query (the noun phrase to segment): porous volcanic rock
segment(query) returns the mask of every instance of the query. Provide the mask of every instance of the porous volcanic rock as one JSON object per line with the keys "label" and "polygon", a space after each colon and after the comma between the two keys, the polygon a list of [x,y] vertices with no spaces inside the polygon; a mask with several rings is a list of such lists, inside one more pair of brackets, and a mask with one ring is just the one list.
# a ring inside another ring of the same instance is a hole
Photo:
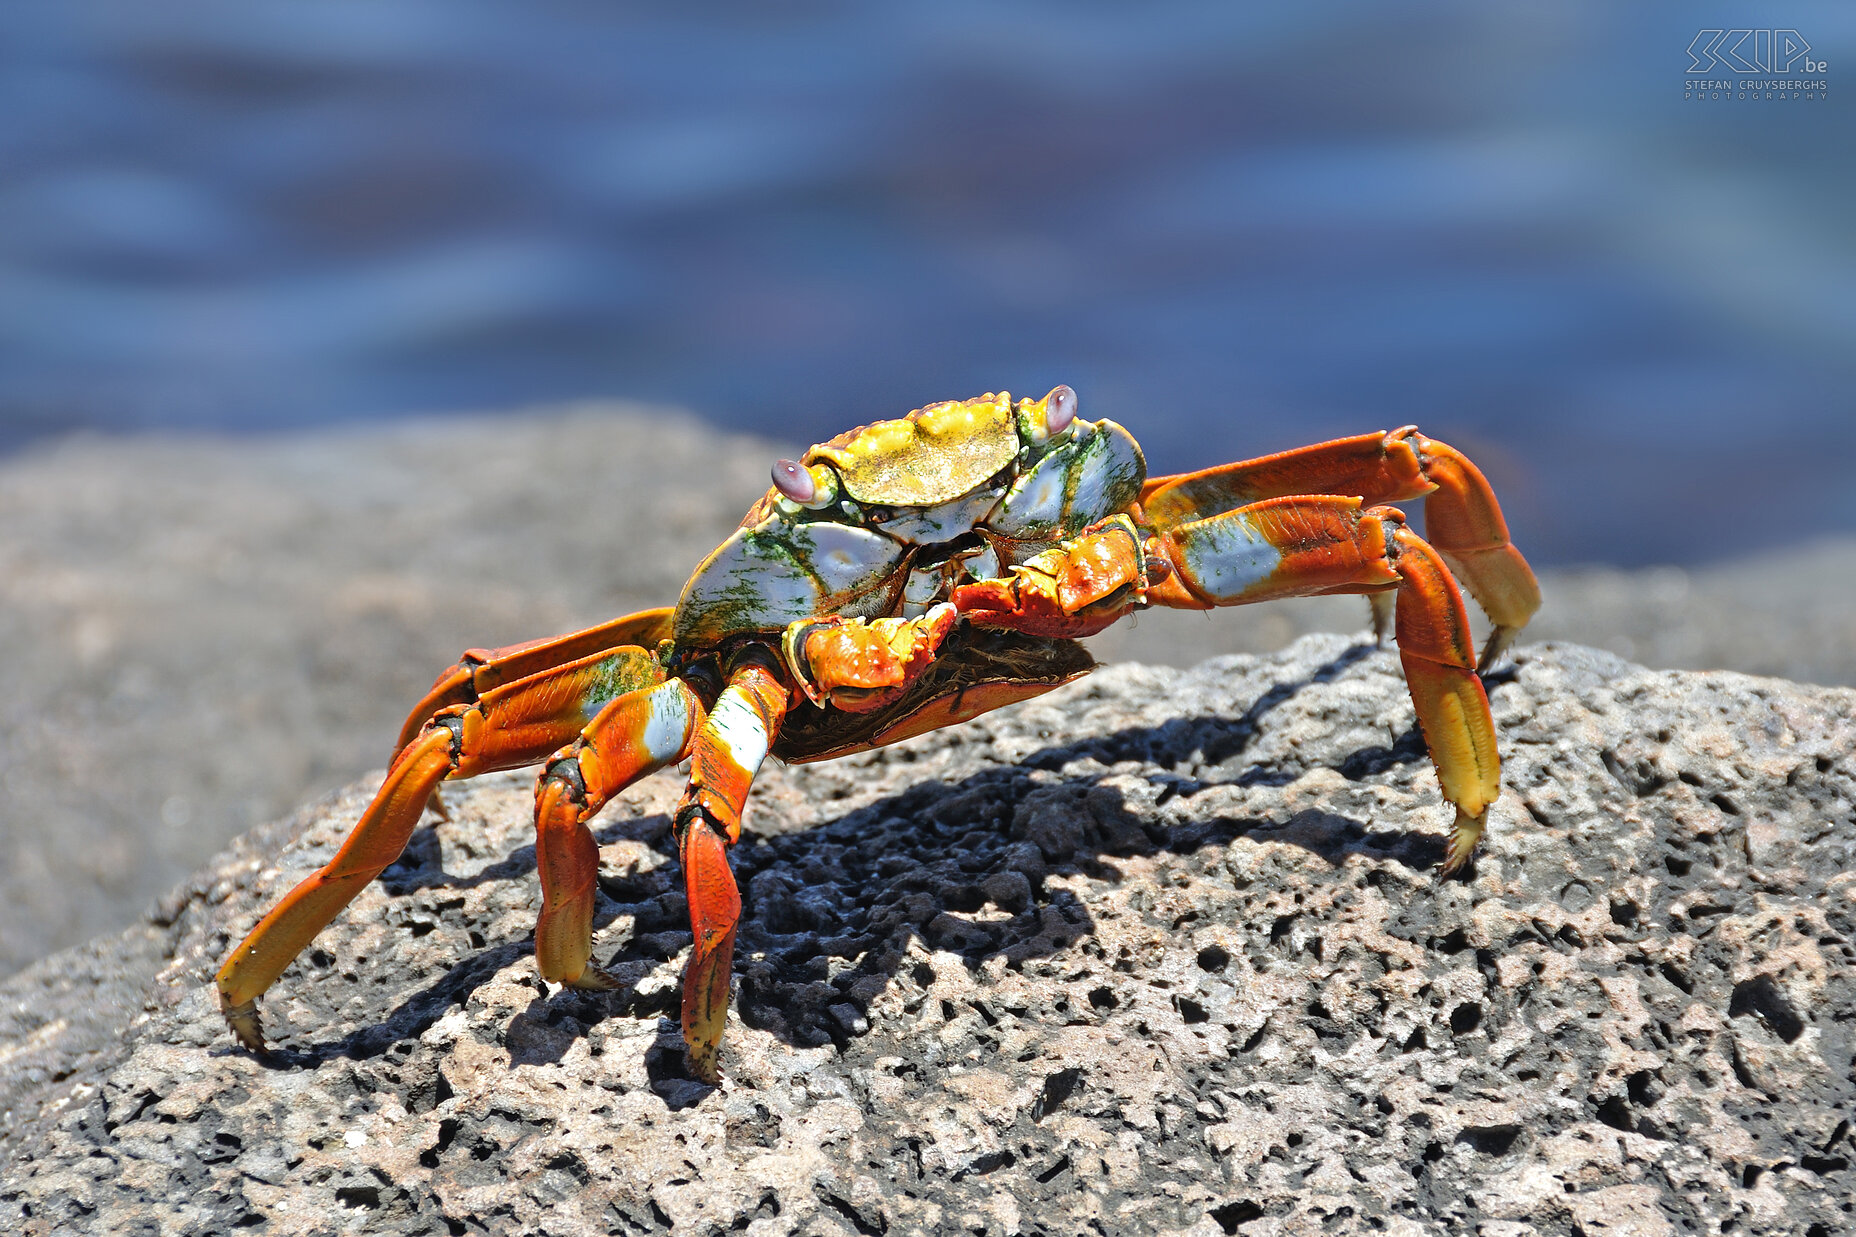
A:
{"label": "porous volcanic rock", "polygon": [[[208,983],[225,950],[289,885],[327,857],[367,798],[369,783],[241,840],[112,950],[58,954],[0,986],[0,1079],[13,1112],[0,1222],[10,1232],[1039,1233],[1833,1234],[1852,1226],[1856,1041],[1856,693],[1723,673],[1652,672],[1576,646],[1532,646],[1491,687],[1507,765],[1486,848],[1464,880],[1435,880],[1447,819],[1392,656],[1339,636],[1308,636],[1274,657],[1223,657],[1188,671],[1119,665],[1053,695],[880,753],[764,773],[735,862],[746,900],[721,1088],[685,1076],[673,1013],[687,932],[666,817],[680,786],[666,774],[630,792],[595,822],[604,858],[598,953],[629,985],[612,995],[549,992],[529,954],[537,900],[527,776],[494,776],[447,790],[449,807],[281,980],[264,1002],[278,1050],[264,1061],[232,1048]],[[89,996],[132,988],[137,968],[159,967],[134,1014],[106,1033]]]}

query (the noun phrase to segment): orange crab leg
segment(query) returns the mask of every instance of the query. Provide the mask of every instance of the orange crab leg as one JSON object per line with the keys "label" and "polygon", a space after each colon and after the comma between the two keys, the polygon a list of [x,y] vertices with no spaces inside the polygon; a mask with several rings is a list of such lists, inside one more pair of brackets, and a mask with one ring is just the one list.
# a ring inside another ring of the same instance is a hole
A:
{"label": "orange crab leg", "polygon": [[1299,496],[1270,499],[1156,532],[1147,544],[1150,552],[1166,554],[1174,570],[1148,592],[1153,604],[1195,609],[1314,594],[1396,591],[1396,632],[1408,687],[1445,796],[1458,810],[1442,875],[1452,874],[1466,862],[1481,836],[1488,806],[1499,793],[1499,758],[1487,697],[1477,673],[1467,617],[1459,591],[1435,549],[1405,526],[1403,513],[1387,505],[1364,510],[1358,497]]}
{"label": "orange crab leg", "polygon": [[475,703],[450,706],[440,711],[394,762],[375,797],[331,861],[298,884],[253,928],[216,975],[222,1009],[239,1040],[254,1051],[264,1047],[255,1001],[311,941],[372,880],[399,856],[440,780],[533,763],[576,736],[587,717],[614,696],[664,677],[655,657],[638,648],[624,648],[588,657],[494,690]]}
{"label": "orange crab leg", "polygon": [[[1041,633],[1059,626],[1069,604],[1085,615],[1111,598],[1125,611],[1141,597],[1148,603],[1195,610],[1320,593],[1395,593],[1397,634],[1408,686],[1446,798],[1458,808],[1443,874],[1452,874],[1466,862],[1480,838],[1488,806],[1499,793],[1499,758],[1486,694],[1476,673],[1467,619],[1458,588],[1435,550],[1405,526],[1403,512],[1385,505],[1366,509],[1356,497],[1302,495],[1270,499],[1173,526],[1157,526],[1137,552],[1110,520],[1092,543],[1102,554],[1076,552],[1084,538],[1033,560],[1008,580],[985,581],[955,589],[954,602],[973,623]],[[1114,565],[1099,578],[1093,575],[1098,562]],[[1107,552],[1114,539],[1122,542],[1120,551]]]}
{"label": "orange crab leg", "polygon": [[1424,509],[1427,537],[1470,591],[1494,625],[1477,667],[1486,673],[1541,605],[1540,585],[1519,550],[1511,543],[1508,529],[1493,492],[1479,469],[1466,457],[1443,444],[1418,437],[1426,476],[1439,487],[1426,501]]}
{"label": "orange crab leg", "polygon": [[578,988],[608,989],[616,983],[604,971],[590,965],[599,850],[586,824],[611,798],[639,778],[686,757],[706,711],[696,691],[683,679],[672,679],[658,685],[625,694],[609,702],[571,745],[554,754],[538,779],[536,794],[537,867],[544,898],[534,938],[538,967],[543,979]]}
{"label": "orange crab leg", "polygon": [[1370,592],[1395,586],[1400,578],[1386,558],[1383,513],[1403,519],[1392,507],[1363,511],[1359,498],[1302,495],[1268,500],[1156,532],[1147,542],[1147,552],[1166,559],[1173,570],[1147,590],[1150,603],[1184,609],[1204,609],[1298,596]]}
{"label": "orange crab leg", "polygon": [[693,742],[690,782],[675,817],[694,942],[683,983],[682,1024],[691,1071],[706,1082],[719,1081],[719,1049],[725,1026],[734,941],[741,908],[740,896],[727,859],[726,847],[738,841],[742,811],[752,780],[779,732],[790,696],[773,671],[773,658],[753,649],[740,660]]}
{"label": "orange crab leg", "polygon": [[1472,854],[1484,830],[1487,808],[1500,794],[1500,757],[1486,691],[1477,671],[1466,612],[1458,588],[1435,550],[1401,522],[1388,522],[1400,580],[1397,595],[1396,631],[1400,657],[1417,717],[1438,774],[1442,794],[1457,810],[1442,874],[1448,876],[1459,870]]}
{"label": "orange crab leg", "polygon": [[1462,453],[1407,426],[1393,431],[1356,436],[1196,472],[1148,479],[1141,493],[1138,516],[1143,525],[1179,526],[1264,500],[1298,494],[1329,494],[1357,496],[1367,507],[1428,496],[1425,509],[1429,540],[1461,577],[1494,625],[1479,666],[1485,672],[1540,606],[1540,587],[1522,555],[1512,544],[1499,504],[1482,473]]}
{"label": "orange crab leg", "polygon": [[473,703],[497,687],[573,662],[594,654],[627,645],[650,649],[669,635],[673,609],[666,607],[637,612],[582,631],[499,648],[466,650],[457,664],[439,675],[433,686],[406,717],[395,748],[394,757],[415,740],[426,723],[445,707]]}

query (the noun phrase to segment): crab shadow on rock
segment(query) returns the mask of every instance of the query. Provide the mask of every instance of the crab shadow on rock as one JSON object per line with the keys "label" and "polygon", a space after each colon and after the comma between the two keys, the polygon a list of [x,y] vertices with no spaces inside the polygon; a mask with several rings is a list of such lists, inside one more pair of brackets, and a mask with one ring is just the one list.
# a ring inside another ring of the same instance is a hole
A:
{"label": "crab shadow on rock", "polygon": [[[1350,817],[1305,810],[1286,821],[1215,816],[1167,827],[1139,816],[1106,772],[1118,762],[1139,761],[1164,770],[1191,764],[1229,774],[1272,712],[1312,684],[1333,681],[1375,651],[1367,642],[1353,645],[1306,677],[1271,687],[1239,717],[1191,716],[1039,749],[1014,764],[988,767],[957,782],[925,781],[810,828],[771,836],[745,834],[731,856],[744,899],[735,957],[736,1005],[744,1022],[799,1047],[845,1046],[868,1029],[865,1012],[907,963],[925,987],[933,969],[908,950],[913,938],[973,969],[1000,955],[1012,967],[1067,951],[1095,931],[1090,911],[1070,890],[1047,883],[1052,876],[1079,875],[1117,883],[1121,875],[1105,859],[1199,852],[1248,834],[1275,833],[1338,868],[1349,854],[1367,852],[1420,872],[1435,868],[1444,856],[1443,836],[1405,830],[1377,831]],[[648,846],[661,863],[634,876],[601,875],[595,949],[626,986],[614,992],[550,991],[535,978],[536,999],[511,1021],[512,1065],[558,1061],[570,1044],[607,1019],[623,1016],[665,1018],[646,1063],[654,1082],[683,1078],[677,983],[663,981],[665,968],[689,943],[687,913],[668,818],[661,813],[606,823],[594,833],[603,846],[628,838]],[[272,1048],[266,1060],[283,1068],[313,1067],[336,1057],[367,1058],[418,1036],[487,981],[532,952],[532,935],[489,940],[473,924],[461,934],[474,947],[437,979],[400,1000],[390,1013],[335,1040]],[[467,878],[445,873],[437,834],[426,826],[380,879],[394,900],[388,925],[418,935],[432,930],[432,917],[463,916],[464,889],[524,878],[535,867],[534,847],[525,846]],[[1427,755],[1415,724],[1390,746],[1355,750],[1337,769],[1354,782]],[[1156,805],[1214,784],[1282,785],[1299,774],[1255,763],[1213,781],[1161,773]],[[331,951],[311,946],[305,964],[325,972],[336,964]],[[606,929],[624,919],[619,942]]]}

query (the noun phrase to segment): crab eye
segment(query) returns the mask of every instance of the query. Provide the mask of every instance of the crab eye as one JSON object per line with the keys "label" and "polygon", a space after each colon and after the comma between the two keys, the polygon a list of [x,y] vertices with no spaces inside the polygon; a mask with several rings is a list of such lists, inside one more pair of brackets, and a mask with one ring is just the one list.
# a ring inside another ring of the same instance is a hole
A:
{"label": "crab eye", "polygon": [[1073,389],[1066,385],[1058,385],[1045,398],[1045,421],[1048,434],[1054,437],[1067,429],[1075,418],[1077,410],[1077,396]]}
{"label": "crab eye", "polygon": [[772,469],[772,480],[778,491],[789,501],[815,511],[829,507],[838,501],[840,488],[837,476],[832,469],[825,465],[808,466],[803,463],[783,459],[776,462]]}
{"label": "crab eye", "polygon": [[817,495],[816,483],[809,469],[790,459],[780,459],[774,464],[772,470],[772,482],[781,493],[794,502],[803,505],[811,503]]}

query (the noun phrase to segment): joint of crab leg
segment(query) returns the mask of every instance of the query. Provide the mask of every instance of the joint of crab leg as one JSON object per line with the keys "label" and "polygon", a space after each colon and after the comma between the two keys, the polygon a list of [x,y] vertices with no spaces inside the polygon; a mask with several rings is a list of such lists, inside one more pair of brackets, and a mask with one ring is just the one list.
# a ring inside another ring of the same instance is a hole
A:
{"label": "joint of crab leg", "polygon": [[1143,570],[1145,578],[1145,591],[1155,588],[1169,579],[1173,573],[1173,564],[1156,538],[1150,537],[1143,545]]}
{"label": "joint of crab leg", "polygon": [[962,585],[954,590],[953,603],[969,620],[981,626],[1002,627],[1034,635],[1074,637],[1096,634],[1130,611],[1146,603],[1151,572],[1148,551],[1127,515],[1118,515],[1084,530],[1083,534],[1012,568],[1008,577]]}
{"label": "joint of crab leg", "polygon": [[675,677],[660,684],[622,695],[607,703],[573,743],[551,756],[538,779],[536,791],[536,864],[544,900],[536,924],[535,946],[538,969],[545,980],[583,989],[610,989],[617,981],[590,963],[599,855],[586,823],[618,792],[637,779],[684,757],[705,714],[700,698],[687,682]]}
{"label": "joint of crab leg", "polygon": [[1510,541],[1510,534],[1496,498],[1484,475],[1466,456],[1446,444],[1424,437],[1413,428],[1402,432],[1418,454],[1425,479],[1436,488],[1425,501],[1426,536],[1495,625],[1478,663],[1479,672],[1486,673],[1542,604],[1538,583],[1524,557]]}
{"label": "joint of crab leg", "polygon": [[450,706],[475,703],[479,695],[474,679],[477,670],[483,663],[477,649],[465,653],[459,662],[438,677],[433,686],[414,708],[405,721],[393,753],[394,759],[417,739],[424,726],[440,711]]}

